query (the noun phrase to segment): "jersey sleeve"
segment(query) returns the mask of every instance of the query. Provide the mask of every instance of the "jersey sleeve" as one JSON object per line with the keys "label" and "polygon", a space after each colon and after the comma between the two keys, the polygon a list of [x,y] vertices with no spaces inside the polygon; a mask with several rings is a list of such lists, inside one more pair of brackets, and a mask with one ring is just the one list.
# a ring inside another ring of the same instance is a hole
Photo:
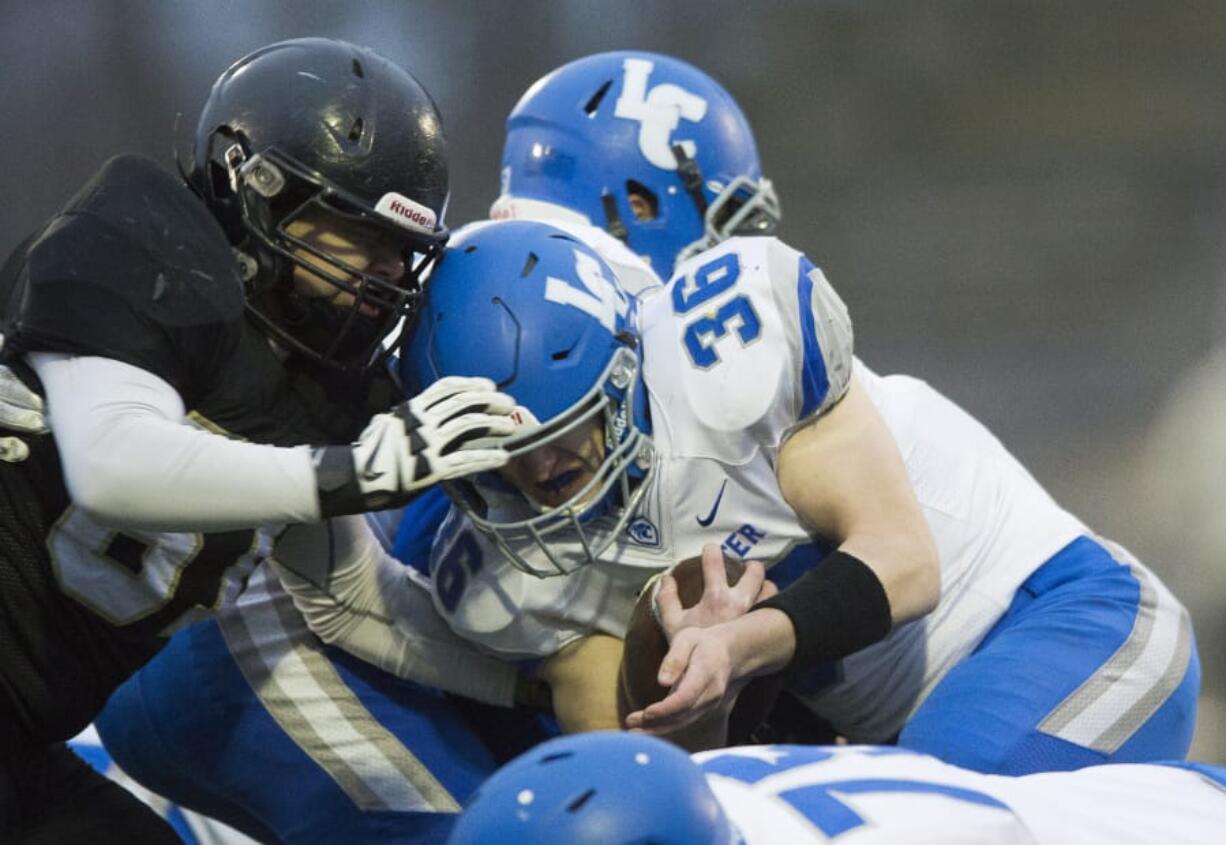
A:
{"label": "jersey sleeve", "polygon": [[331,522],[294,525],[280,537],[271,561],[276,572],[314,633],[324,640],[396,676],[495,705],[512,706],[517,672],[514,666],[479,652],[472,644],[456,636],[435,613],[429,594],[408,576],[405,567],[391,558],[382,548],[361,515],[335,518]]}
{"label": "jersey sleeve", "polygon": [[28,247],[25,263],[25,284],[12,305],[13,334],[22,351],[43,351],[107,357],[147,370],[171,384],[190,405],[205,392],[238,342],[244,306],[242,287],[225,235],[203,204],[180,182],[148,160],[132,155],[111,159]]}
{"label": "jersey sleeve", "polygon": [[776,447],[799,425],[825,412],[846,393],[853,368],[853,332],[847,309],[819,269],[806,256],[772,237],[733,238],[681,265],[664,294],[645,301],[643,323],[645,356],[644,373],[654,406],[670,418],[675,441],[696,455],[707,451],[727,457],[758,447]]}

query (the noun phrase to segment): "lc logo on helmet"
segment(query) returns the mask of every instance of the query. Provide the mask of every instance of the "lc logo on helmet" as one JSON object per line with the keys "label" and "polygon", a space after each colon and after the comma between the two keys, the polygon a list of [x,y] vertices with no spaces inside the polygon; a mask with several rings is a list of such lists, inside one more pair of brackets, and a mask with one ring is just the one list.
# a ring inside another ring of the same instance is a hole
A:
{"label": "lc logo on helmet", "polygon": [[[647,83],[655,63],[645,59],[629,58],[623,62],[624,83],[614,111],[616,117],[640,121],[638,139],[640,151],[651,164],[666,170],[676,170],[676,159],[672,152],[670,138],[682,118],[695,123],[702,120],[707,110],[707,100],[672,83],[662,83],[648,90]],[[692,140],[678,141],[688,157],[694,157],[696,149]]]}

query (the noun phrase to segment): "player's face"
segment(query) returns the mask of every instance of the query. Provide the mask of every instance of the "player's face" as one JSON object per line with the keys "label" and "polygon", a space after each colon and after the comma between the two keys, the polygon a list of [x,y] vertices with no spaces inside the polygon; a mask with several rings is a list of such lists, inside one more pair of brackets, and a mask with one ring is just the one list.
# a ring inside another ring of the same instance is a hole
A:
{"label": "player's face", "polygon": [[[341,263],[359,271],[379,276],[392,283],[400,282],[405,273],[403,243],[384,231],[364,227],[358,223],[317,212],[304,215],[292,221],[286,228],[287,234],[302,240]],[[353,305],[355,296],[331,283],[330,279],[361,287],[360,277],[345,272],[311,252],[300,248],[294,250],[294,255],[310,267],[295,266],[293,280],[295,293],[307,299],[325,299],[339,308],[347,308]],[[371,317],[380,317],[377,307],[363,303],[361,310]]]}
{"label": "player's face", "polygon": [[635,191],[628,192],[628,203],[636,219],[641,222],[647,222],[655,219],[656,215],[656,204],[653,198],[648,197]]}
{"label": "player's face", "polygon": [[599,419],[592,419],[550,442],[511,460],[502,471],[503,476],[535,502],[546,507],[556,507],[565,503],[579,492],[593,477],[604,458],[603,425]]}

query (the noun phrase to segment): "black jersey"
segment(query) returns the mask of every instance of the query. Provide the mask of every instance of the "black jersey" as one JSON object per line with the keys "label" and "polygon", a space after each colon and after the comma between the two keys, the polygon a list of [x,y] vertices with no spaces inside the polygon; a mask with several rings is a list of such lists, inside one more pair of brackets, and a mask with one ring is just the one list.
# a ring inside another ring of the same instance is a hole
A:
{"label": "black jersey", "polygon": [[[123,156],[110,160],[67,206],[8,260],[0,287],[8,304],[5,354],[13,363],[23,352],[52,351],[112,358],[153,373],[177,389],[193,422],[221,434],[281,446],[350,442],[372,415],[389,407],[396,398],[396,386],[383,370],[366,379],[339,376],[308,362],[285,361],[245,315],[243,289],[229,245],[218,223],[184,184],[143,157]],[[69,502],[52,436],[31,437],[32,456],[21,464],[0,464],[0,721],[10,709],[28,740],[45,741],[69,737],[91,720],[112,690],[155,653],[167,636],[237,592],[270,547],[268,532],[255,530],[207,534],[151,532],[135,527],[116,530],[99,525]]]}

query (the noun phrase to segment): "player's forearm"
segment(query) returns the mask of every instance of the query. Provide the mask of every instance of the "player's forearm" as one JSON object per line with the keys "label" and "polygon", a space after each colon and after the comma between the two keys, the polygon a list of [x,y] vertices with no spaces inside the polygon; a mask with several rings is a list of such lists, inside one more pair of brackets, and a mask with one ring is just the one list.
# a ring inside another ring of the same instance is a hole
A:
{"label": "player's forearm", "polygon": [[546,660],[540,674],[552,689],[554,710],[560,726],[565,733],[572,733],[596,730],[614,730],[620,727],[617,706],[617,679],[623,651],[623,640],[604,634],[596,633],[570,643],[559,652]]}
{"label": "player's forearm", "polygon": [[362,517],[338,517],[326,523],[293,526],[278,540],[273,559],[274,568],[313,632],[320,638],[398,677],[495,705],[512,706],[519,674],[514,666],[479,652],[474,646],[456,635],[437,614],[427,592],[410,581],[403,566],[384,552]]}
{"label": "player's forearm", "polygon": [[937,549],[925,525],[913,531],[897,530],[873,533],[859,532],[847,538],[838,548],[863,562],[873,573],[881,584],[889,604],[892,625],[899,625],[925,615],[935,609],[940,597],[940,565]]}
{"label": "player's forearm", "polygon": [[162,531],[223,531],[268,524],[295,523],[319,518],[310,449],[273,447],[229,440],[182,426],[162,425],[155,422],[118,425],[105,446],[75,469],[68,488],[75,503],[104,525],[132,525]]}
{"label": "player's forearm", "polygon": [[940,596],[940,564],[936,544],[918,501],[896,441],[859,381],[854,378],[846,396],[826,416],[794,434],[781,448],[778,470],[781,492],[803,522],[815,534],[838,542],[838,550],[866,567],[888,600],[890,625],[904,623],[932,611]]}
{"label": "player's forearm", "polygon": [[186,424],[182,401],[172,387],[155,375],[120,362],[100,358],[39,354],[30,359],[45,387],[52,431],[59,449],[66,487],[74,502],[103,524],[169,531],[218,531],[316,519],[319,511],[311,455],[307,448],[284,448],[230,439]]}
{"label": "player's forearm", "polygon": [[778,609],[762,606],[728,623],[733,663],[738,678],[747,678],[772,674],[785,668],[792,660],[796,645],[795,631],[787,615]]}

